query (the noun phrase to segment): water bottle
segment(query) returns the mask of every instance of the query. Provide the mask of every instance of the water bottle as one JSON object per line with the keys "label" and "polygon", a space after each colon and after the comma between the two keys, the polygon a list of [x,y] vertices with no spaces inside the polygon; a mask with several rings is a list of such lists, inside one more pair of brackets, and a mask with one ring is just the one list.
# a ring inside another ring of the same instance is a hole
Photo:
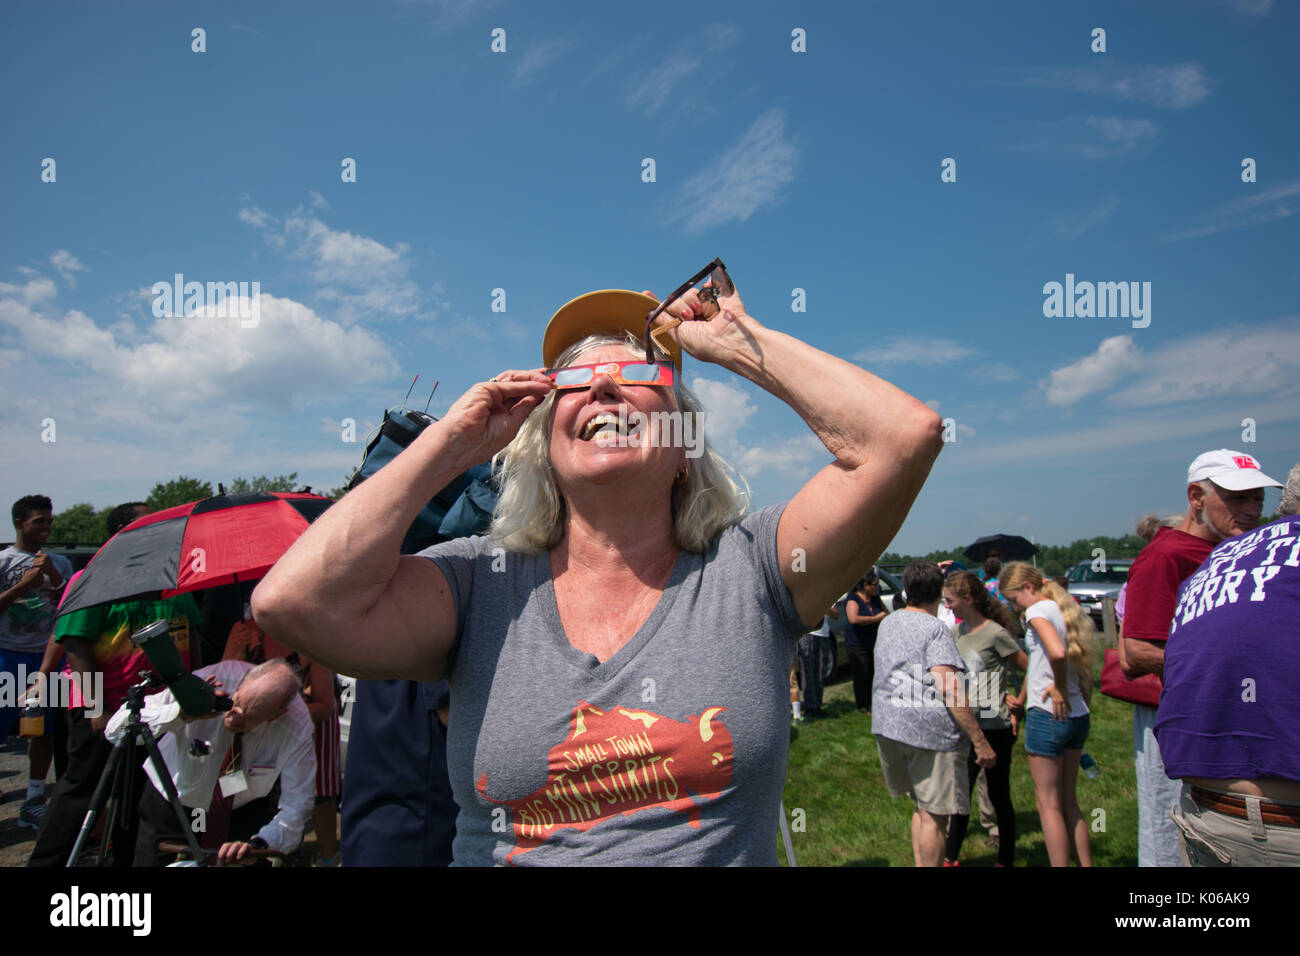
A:
{"label": "water bottle", "polygon": [[23,738],[41,737],[44,733],[44,709],[37,701],[33,700],[26,703],[21,713],[19,721],[19,736]]}
{"label": "water bottle", "polygon": [[1096,779],[1100,771],[1094,759],[1089,753],[1085,752],[1080,759],[1080,767],[1088,777],[1090,779]]}

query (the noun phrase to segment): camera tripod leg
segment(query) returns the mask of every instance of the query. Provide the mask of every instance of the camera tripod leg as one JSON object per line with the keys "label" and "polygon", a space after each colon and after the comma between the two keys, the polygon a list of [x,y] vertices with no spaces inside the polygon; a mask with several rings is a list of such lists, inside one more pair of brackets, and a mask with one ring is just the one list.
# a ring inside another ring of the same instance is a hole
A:
{"label": "camera tripod leg", "polygon": [[[66,867],[73,867],[90,832],[93,828],[96,818],[107,802],[124,760],[122,745],[120,741],[112,750],[93,795],[76,840],[66,863]],[[105,843],[112,832],[105,830]]]}

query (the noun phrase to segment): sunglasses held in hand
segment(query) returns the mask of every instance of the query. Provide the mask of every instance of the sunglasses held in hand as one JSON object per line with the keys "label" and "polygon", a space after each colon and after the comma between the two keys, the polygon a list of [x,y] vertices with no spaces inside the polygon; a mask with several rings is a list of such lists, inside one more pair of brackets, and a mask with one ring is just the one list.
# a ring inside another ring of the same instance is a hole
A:
{"label": "sunglasses held in hand", "polygon": [[666,307],[702,280],[708,278],[708,284],[699,290],[699,297],[703,307],[703,315],[693,317],[697,320],[709,320],[721,311],[717,303],[718,297],[734,294],[735,288],[721,259],[717,258],[662,300],[657,308],[648,314],[645,328],[646,360],[647,364],[655,362],[652,342],[669,351],[658,338],[684,321],[675,317],[660,327],[654,328],[654,321]]}

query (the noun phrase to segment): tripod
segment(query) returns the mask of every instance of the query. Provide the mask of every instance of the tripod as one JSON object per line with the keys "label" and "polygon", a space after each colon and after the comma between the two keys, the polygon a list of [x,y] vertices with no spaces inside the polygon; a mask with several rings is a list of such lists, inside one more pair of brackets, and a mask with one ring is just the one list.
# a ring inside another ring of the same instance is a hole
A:
{"label": "tripod", "polygon": [[165,794],[198,864],[203,865],[204,858],[168,769],[150,729],[140,718],[144,696],[149,691],[165,685],[149,671],[142,671],[140,682],[128,688],[126,704],[129,714],[125,735],[115,744],[94,793],[80,831],[67,861],[66,867],[74,867],[82,847],[100,813],[108,808],[101,844],[95,864],[103,867],[115,827],[138,813],[139,794],[134,791],[134,769],[139,763],[139,747],[146,752],[151,765],[165,789]]}

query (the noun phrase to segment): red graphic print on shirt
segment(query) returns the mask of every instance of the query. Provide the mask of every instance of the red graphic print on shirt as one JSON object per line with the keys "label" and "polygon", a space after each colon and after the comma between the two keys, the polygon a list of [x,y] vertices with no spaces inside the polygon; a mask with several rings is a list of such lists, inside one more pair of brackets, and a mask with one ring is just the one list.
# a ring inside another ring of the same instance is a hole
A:
{"label": "red graphic print on shirt", "polygon": [[538,790],[520,799],[496,800],[488,794],[488,775],[481,775],[476,788],[484,798],[513,809],[515,845],[508,858],[539,847],[559,828],[586,830],[618,814],[628,815],[653,807],[666,807],[685,814],[690,826],[700,827],[700,807],[718,796],[731,783],[733,754],[731,733],[717,719],[726,707],[711,707],[681,723],[648,711],[617,707],[606,713],[581,700],[572,713],[568,736],[549,750],[547,782]]}

